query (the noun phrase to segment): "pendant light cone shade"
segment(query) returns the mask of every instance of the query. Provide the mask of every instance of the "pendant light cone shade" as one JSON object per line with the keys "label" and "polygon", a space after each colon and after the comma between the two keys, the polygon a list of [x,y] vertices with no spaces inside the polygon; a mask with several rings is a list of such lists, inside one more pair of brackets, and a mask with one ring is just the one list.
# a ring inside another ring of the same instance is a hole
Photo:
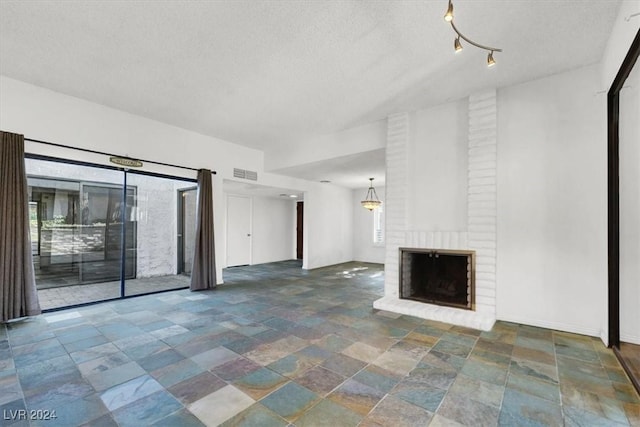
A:
{"label": "pendant light cone shade", "polygon": [[459,37],[457,37],[454,42],[454,46],[455,52],[460,52],[463,48],[463,46],[461,45]]}
{"label": "pendant light cone shade", "polygon": [[372,211],[381,205],[382,202],[378,198],[375,188],[373,186],[373,182],[374,178],[369,178],[370,182],[370,186],[367,192],[365,199],[361,201],[361,205],[368,210]]}
{"label": "pendant light cone shade", "polygon": [[487,61],[487,66],[490,67],[494,66],[496,63],[496,62],[493,57],[493,51],[492,51],[488,54]]}
{"label": "pendant light cone shade", "polygon": [[451,22],[453,19],[453,6],[451,2],[449,2],[448,8],[444,16],[444,20],[448,22]]}

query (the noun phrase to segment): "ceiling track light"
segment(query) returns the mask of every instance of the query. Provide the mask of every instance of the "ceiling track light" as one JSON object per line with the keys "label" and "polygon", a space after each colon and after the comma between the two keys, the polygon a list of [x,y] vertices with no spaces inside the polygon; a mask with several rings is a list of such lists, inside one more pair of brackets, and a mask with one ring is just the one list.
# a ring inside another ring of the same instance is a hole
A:
{"label": "ceiling track light", "polygon": [[462,51],[463,47],[460,42],[460,37],[457,37],[454,42],[454,48],[456,52],[458,52]]}
{"label": "ceiling track light", "polygon": [[493,56],[493,52],[502,52],[502,49],[494,47],[486,46],[475,42],[464,35],[458,30],[454,23],[454,17],[452,0],[449,0],[448,7],[446,12],[444,16],[444,20],[450,24],[457,36],[454,42],[454,48],[456,52],[460,52],[463,48],[460,39],[462,39],[468,43],[481,49],[483,49],[489,52],[487,59],[487,66],[490,67],[494,66],[496,62]]}

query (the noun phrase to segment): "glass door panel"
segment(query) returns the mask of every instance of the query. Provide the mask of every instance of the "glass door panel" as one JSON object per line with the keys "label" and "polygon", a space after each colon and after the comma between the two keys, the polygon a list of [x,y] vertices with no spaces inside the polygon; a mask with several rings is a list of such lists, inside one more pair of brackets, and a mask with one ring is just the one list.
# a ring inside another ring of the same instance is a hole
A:
{"label": "glass door panel", "polygon": [[[91,283],[105,281],[120,281],[121,273],[123,219],[123,211],[122,186],[87,184],[82,184],[81,188],[82,202],[82,221],[84,233],[88,241],[95,241],[92,236],[97,226],[100,230],[101,240],[100,250],[82,252],[82,262],[80,266],[80,280],[84,283]],[[125,278],[135,278],[135,252],[136,242],[135,229],[127,228],[126,247]],[[131,212],[135,198],[135,188],[128,187],[127,192],[127,214]]]}
{"label": "glass door panel", "polygon": [[109,201],[117,193],[122,194],[123,173],[113,170],[46,160],[25,159],[28,180],[30,221],[35,275],[40,302],[43,309],[55,308],[120,297],[120,257],[113,257],[113,251],[119,251],[119,240],[108,241],[116,232],[118,225],[109,219],[111,214]]}
{"label": "glass door panel", "polygon": [[191,274],[193,262],[196,225],[197,187],[188,189],[178,190],[178,273],[190,276]]}
{"label": "glass door panel", "polygon": [[[136,253],[135,278],[128,277],[125,283],[125,295],[130,296],[166,290],[189,287],[189,277],[183,273],[190,269],[190,263],[179,262],[179,246],[184,254],[193,253],[192,238],[179,231],[179,205],[183,204],[179,197],[194,186],[194,182],[151,175],[129,170],[127,174],[127,189],[135,188],[135,192],[127,198],[127,206],[132,206],[125,220],[127,253]],[[195,209],[184,208],[182,212],[182,221],[186,224],[195,223]],[[135,235],[135,246],[130,246],[133,238]]]}

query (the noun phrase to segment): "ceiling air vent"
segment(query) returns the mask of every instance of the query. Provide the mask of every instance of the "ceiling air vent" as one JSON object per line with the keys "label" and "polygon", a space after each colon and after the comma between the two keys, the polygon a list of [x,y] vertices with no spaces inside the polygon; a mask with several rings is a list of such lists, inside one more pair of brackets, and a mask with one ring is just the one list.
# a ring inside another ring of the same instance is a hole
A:
{"label": "ceiling air vent", "polygon": [[233,172],[233,176],[236,178],[248,179],[249,180],[257,181],[257,172],[242,169],[234,168]]}

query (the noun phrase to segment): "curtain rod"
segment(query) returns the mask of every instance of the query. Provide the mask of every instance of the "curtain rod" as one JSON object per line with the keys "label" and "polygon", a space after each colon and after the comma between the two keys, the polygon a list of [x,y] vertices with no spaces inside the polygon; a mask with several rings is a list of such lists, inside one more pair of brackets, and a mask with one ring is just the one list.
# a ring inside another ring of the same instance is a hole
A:
{"label": "curtain rod", "polygon": [[[33,139],[24,137],[25,141],[28,141],[36,143],[58,147],[75,150],[101,155],[110,156],[129,158],[131,158],[127,156],[120,156],[116,154],[109,153],[88,149],[70,146],[62,144],[54,143],[46,141]],[[195,171],[198,171],[199,169],[183,166],[160,162],[150,160],[140,159],[132,159],[148,163],[165,166]],[[210,172],[215,175],[217,173],[214,169]]]}

